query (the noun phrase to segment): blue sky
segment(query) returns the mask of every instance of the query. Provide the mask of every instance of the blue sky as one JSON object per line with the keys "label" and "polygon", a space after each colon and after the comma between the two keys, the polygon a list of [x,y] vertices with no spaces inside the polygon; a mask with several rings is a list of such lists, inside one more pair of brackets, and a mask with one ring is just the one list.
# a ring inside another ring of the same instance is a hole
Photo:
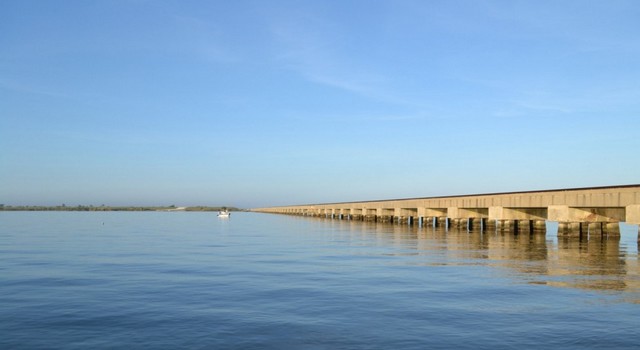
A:
{"label": "blue sky", "polygon": [[19,1],[0,1],[0,203],[11,205],[47,204],[88,205],[231,205],[245,207],[628,184],[640,183],[640,2],[636,1],[76,1]]}

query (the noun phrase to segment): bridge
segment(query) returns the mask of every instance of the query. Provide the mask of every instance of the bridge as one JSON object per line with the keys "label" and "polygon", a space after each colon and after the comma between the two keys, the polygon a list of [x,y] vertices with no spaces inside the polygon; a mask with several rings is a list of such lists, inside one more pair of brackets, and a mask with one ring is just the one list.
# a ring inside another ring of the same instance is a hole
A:
{"label": "bridge", "polygon": [[[447,196],[317,204],[283,206],[251,209],[258,212],[320,217],[336,219],[365,221],[425,226],[429,225],[474,230],[496,230],[518,233],[533,233],[546,232],[546,221],[558,222],[558,236],[570,237],[611,238],[620,236],[619,223],[640,224],[640,185],[614,186],[548,190]],[[640,243],[640,228],[638,239]]]}

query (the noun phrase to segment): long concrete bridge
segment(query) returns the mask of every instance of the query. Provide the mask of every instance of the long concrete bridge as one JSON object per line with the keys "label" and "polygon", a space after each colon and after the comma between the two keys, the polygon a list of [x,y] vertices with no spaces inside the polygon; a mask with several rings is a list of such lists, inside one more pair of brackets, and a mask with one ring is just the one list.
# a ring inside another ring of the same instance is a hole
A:
{"label": "long concrete bridge", "polygon": [[[629,224],[640,224],[640,185],[624,185],[616,186],[483,194],[350,202],[298,205],[252,209],[259,212],[321,217],[337,219],[370,221],[423,226],[429,225],[464,228],[471,230],[497,230],[518,233],[528,233],[545,232],[546,221],[558,221],[558,236],[599,238],[606,237],[620,237],[619,222],[625,222]],[[640,228],[638,239],[640,243]]]}

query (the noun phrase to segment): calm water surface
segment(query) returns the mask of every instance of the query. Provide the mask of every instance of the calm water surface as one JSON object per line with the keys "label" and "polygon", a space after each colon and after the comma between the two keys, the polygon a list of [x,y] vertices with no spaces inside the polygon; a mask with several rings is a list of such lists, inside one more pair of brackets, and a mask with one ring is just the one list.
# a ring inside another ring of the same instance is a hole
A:
{"label": "calm water surface", "polygon": [[640,279],[635,226],[623,226],[621,241],[559,241],[553,232],[531,237],[399,226],[249,213],[234,213],[230,219],[217,219],[214,213],[158,212],[0,212],[0,349],[174,348],[233,349],[457,349],[593,348],[637,349],[640,343]]}

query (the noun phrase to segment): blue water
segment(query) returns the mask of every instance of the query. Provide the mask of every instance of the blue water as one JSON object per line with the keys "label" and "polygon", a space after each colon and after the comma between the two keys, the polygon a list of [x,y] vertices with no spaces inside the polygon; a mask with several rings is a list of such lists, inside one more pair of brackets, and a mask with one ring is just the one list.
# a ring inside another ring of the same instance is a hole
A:
{"label": "blue water", "polygon": [[144,349],[529,349],[533,348],[592,349],[637,349],[640,343],[640,279],[635,226],[624,226],[621,241],[565,241],[556,239],[553,232],[537,237],[413,228],[378,224],[251,213],[234,213],[229,220],[217,219],[213,213],[157,212],[0,212],[0,349],[81,349],[112,348]]}

